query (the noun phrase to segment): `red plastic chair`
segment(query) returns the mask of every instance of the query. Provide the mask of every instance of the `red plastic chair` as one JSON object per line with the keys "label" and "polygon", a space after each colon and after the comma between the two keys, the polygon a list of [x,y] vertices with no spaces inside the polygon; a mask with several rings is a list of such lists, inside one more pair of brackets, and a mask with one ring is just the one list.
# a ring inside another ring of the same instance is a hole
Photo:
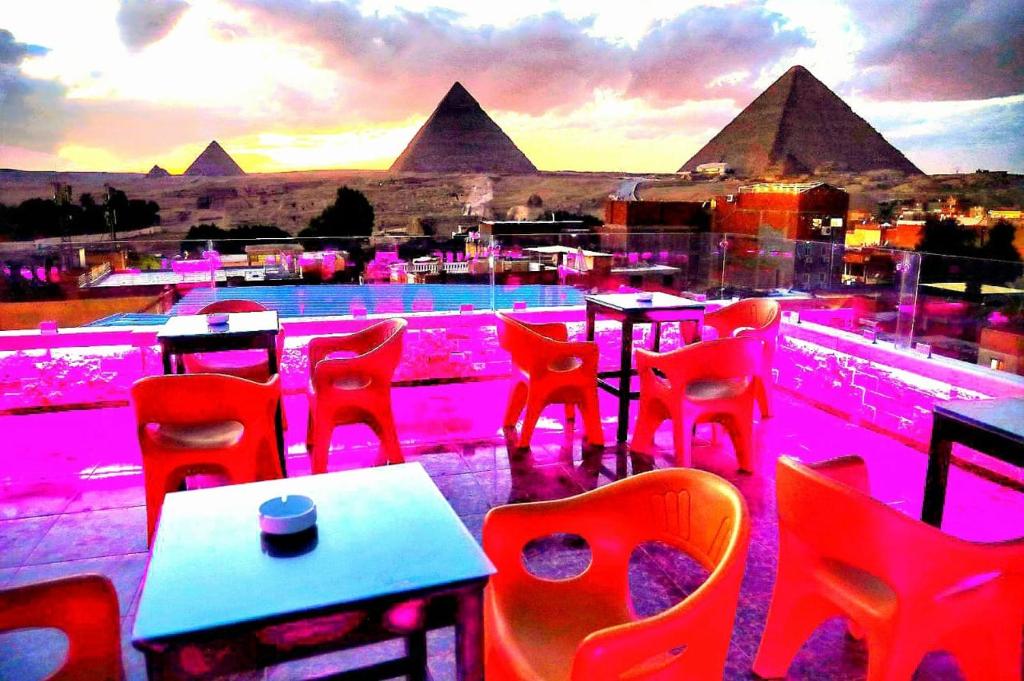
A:
{"label": "red plastic chair", "polygon": [[[749,542],[750,522],[745,502],[738,490],[727,481],[708,472],[690,469],[670,469],[643,473],[569,499],[502,506],[489,511],[483,526],[483,548],[498,569],[485,590],[485,665],[488,681],[516,679],[594,681],[618,679],[722,679]],[[631,554],[640,543],[660,541],[687,553],[711,573],[705,582],[685,600],[657,615],[641,619],[634,612],[630,598],[628,570]],[[531,539],[562,532],[578,534],[589,543],[592,561],[583,573],[567,579],[543,579],[530,574],[523,564],[523,549]]]}
{"label": "red plastic chair", "polygon": [[957,539],[869,497],[868,470],[863,460],[853,456],[809,466],[789,457],[780,457],[776,466],[780,541],[778,571],[767,623],[753,667],[760,677],[784,677],[795,654],[814,630],[827,619],[842,615],[852,621],[852,631],[862,632],[868,645],[868,681],[910,680],[925,653],[941,649],[954,655],[968,681],[1021,679],[1021,634],[1024,623],[1024,540],[995,544],[979,544]]}
{"label": "red plastic chair", "polygon": [[661,354],[642,349],[636,350],[640,389],[638,416],[631,447],[632,451],[648,455],[655,454],[654,434],[663,421],[670,419],[673,424],[674,445],[677,465],[688,467],[692,465],[692,439],[694,427],[701,422],[723,423],[732,440],[741,471],[752,472],[753,446],[753,409],[756,391],[755,379],[759,374],[764,352],[760,338],[742,336],[702,342]]}
{"label": "red plastic chair", "polygon": [[598,346],[593,342],[569,342],[566,327],[559,323],[528,323],[497,312],[500,345],[510,353],[516,375],[503,422],[504,428],[514,428],[525,406],[523,425],[518,444],[519,448],[528,448],[541,413],[546,406],[559,403],[564,404],[567,422],[573,420],[575,409],[578,405],[583,417],[585,442],[591,446],[605,446],[598,405],[597,382]]}
{"label": "red plastic chair", "polygon": [[[405,319],[391,319],[379,322],[351,335],[313,338],[309,344],[309,357],[311,372],[309,395],[310,408],[307,435],[307,448],[310,453],[313,473],[327,472],[329,449],[334,427],[363,422],[371,427],[381,441],[381,460],[398,464],[404,461],[395,427],[391,397],[391,382],[402,354],[402,341],[407,325]],[[352,357],[334,358],[329,355],[342,352],[355,353]]]}
{"label": "red plastic chair", "polygon": [[68,652],[63,664],[48,680],[53,681],[119,681],[125,677],[121,654],[118,599],[115,589],[106,577],[91,574],[64,578],[0,590],[0,633],[31,628],[53,628],[62,631],[68,639]]}
{"label": "red plastic chair", "polygon": [[771,416],[770,388],[774,383],[772,373],[774,358],[781,321],[781,314],[779,302],[768,298],[754,298],[742,300],[707,314],[704,321],[705,328],[714,328],[720,338],[740,335],[757,337],[764,341],[764,354],[760,373],[756,380],[756,397],[763,418]]}
{"label": "red plastic chair", "polygon": [[275,375],[266,383],[257,383],[236,377],[216,374],[187,374],[149,377],[137,381],[132,388],[146,491],[148,534],[151,543],[164,496],[169,492],[180,489],[187,476],[212,473],[222,475],[234,484],[282,477],[277,450],[274,417],[280,394],[279,376]]}
{"label": "red plastic chair", "polygon": [[[183,358],[187,373],[216,373],[235,376],[258,382],[269,381],[270,373],[267,355],[264,350],[235,350],[224,352],[185,354]],[[206,305],[197,314],[256,312],[268,311],[266,307],[254,301],[242,300],[220,300]],[[277,333],[277,354],[279,363],[283,355],[284,339],[283,333]]]}

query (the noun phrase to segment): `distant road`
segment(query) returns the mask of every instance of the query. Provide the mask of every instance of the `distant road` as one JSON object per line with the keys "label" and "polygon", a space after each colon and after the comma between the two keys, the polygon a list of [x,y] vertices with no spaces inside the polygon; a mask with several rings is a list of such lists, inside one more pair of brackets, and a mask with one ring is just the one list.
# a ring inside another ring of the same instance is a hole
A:
{"label": "distant road", "polygon": [[640,200],[636,193],[637,188],[640,183],[650,180],[652,178],[631,178],[621,182],[618,188],[611,194],[611,198],[615,200],[635,201]]}

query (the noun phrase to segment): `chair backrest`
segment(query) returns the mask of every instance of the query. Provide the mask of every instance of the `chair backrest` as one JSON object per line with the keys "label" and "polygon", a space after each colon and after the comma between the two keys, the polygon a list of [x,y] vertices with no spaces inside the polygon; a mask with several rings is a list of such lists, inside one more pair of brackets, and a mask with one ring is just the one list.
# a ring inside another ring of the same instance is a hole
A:
{"label": "chair backrest", "polygon": [[314,384],[318,390],[328,385],[335,373],[346,371],[353,363],[343,359],[336,361],[328,357],[335,352],[353,352],[357,358],[365,357],[367,361],[360,363],[359,372],[375,380],[389,383],[402,357],[403,338],[408,325],[407,319],[391,318],[374,324],[355,333],[343,336],[326,336],[312,339],[309,344],[309,355],[310,369]]}
{"label": "chair backrest", "polygon": [[761,338],[764,342],[766,360],[770,363],[773,358],[781,323],[781,309],[777,301],[769,298],[752,298],[738,301],[709,315],[708,323],[714,325],[722,336],[732,335],[735,330],[742,329],[739,335],[751,335]]}
{"label": "chair backrest", "polygon": [[760,372],[764,358],[764,342],[755,336],[736,336],[723,338],[692,344],[661,355],[641,349],[637,350],[639,372],[642,380],[651,380],[652,367],[647,358],[653,358],[658,364],[658,369],[664,372],[672,386],[678,389],[696,380],[724,380],[752,378]]}
{"label": "chair backrest", "polygon": [[565,342],[568,337],[564,324],[553,323],[530,324],[503,312],[497,312],[499,345],[510,354],[513,364],[521,368],[527,369],[533,366],[538,359],[537,354],[544,351],[544,344],[552,341]]}
{"label": "chair backrest", "polygon": [[227,313],[258,312],[269,311],[265,306],[255,301],[239,299],[227,299],[211,302],[199,310],[198,314]]}
{"label": "chair backrest", "polygon": [[[530,599],[558,603],[566,590],[579,590],[629,604],[629,561],[635,548],[644,543],[658,540],[691,556],[711,573],[702,585],[680,603],[657,616],[661,623],[656,633],[623,627],[616,642],[605,642],[628,651],[630,637],[657,637],[658,644],[647,638],[647,644],[663,647],[657,665],[663,665],[661,678],[710,678],[700,672],[724,666],[749,544],[750,522],[746,503],[740,492],[728,481],[707,471],[677,468],[646,472],[566,500],[546,504],[557,510],[545,518],[544,503],[523,505],[537,508],[536,516],[513,532],[489,533],[485,522],[484,545],[488,553],[521,549],[527,540],[555,532],[580,534],[591,547],[591,564],[581,575],[565,580],[541,580],[529,574],[521,561],[501,562],[503,569],[491,579],[495,588]],[[595,649],[585,642],[577,652],[572,678],[595,678],[589,672],[602,667],[601,655],[610,651]],[[672,653],[685,646],[683,654]]]}
{"label": "chair backrest", "polygon": [[781,456],[777,462],[776,478],[780,541],[804,555],[808,565],[817,559],[834,561],[862,570],[882,579],[899,592],[915,591],[928,592],[947,579],[943,566],[948,564],[955,554],[955,545],[962,542],[892,508],[839,479],[826,475],[790,456]]}
{"label": "chair backrest", "polygon": [[124,678],[121,655],[118,598],[115,590],[108,578],[98,575],[80,575],[40,583],[0,590],[0,632],[31,628],[54,628],[63,632],[68,640],[68,650],[63,665],[50,679],[61,681],[85,679],[119,680]]}

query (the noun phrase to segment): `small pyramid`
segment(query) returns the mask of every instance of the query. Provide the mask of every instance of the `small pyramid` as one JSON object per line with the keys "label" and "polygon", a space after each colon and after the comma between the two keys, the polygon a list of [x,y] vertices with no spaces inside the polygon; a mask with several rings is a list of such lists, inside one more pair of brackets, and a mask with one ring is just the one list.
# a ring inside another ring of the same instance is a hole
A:
{"label": "small pyramid", "polygon": [[148,172],[145,177],[148,178],[161,178],[170,176],[169,172],[158,165],[154,165]]}
{"label": "small pyramid", "polygon": [[391,167],[391,171],[428,172],[468,172],[533,173],[537,171],[534,165],[481,107],[473,97],[460,83],[456,82]]}
{"label": "small pyramid", "polygon": [[183,174],[187,176],[234,176],[245,175],[245,173],[220,145],[216,141],[212,141]]}
{"label": "small pyramid", "polygon": [[693,170],[702,163],[727,162],[740,176],[790,175],[830,170],[858,172],[880,169],[896,170],[908,174],[923,174],[920,170],[832,91],[802,66],[794,66],[762,93],[680,168],[680,172]]}

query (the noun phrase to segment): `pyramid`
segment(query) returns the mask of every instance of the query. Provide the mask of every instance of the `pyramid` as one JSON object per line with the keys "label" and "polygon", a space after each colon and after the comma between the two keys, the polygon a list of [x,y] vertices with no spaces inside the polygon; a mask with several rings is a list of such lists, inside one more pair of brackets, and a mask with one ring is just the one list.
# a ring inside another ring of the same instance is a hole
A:
{"label": "pyramid", "polygon": [[161,178],[170,176],[169,172],[158,165],[154,165],[148,172],[145,177],[148,178]]}
{"label": "pyramid", "polygon": [[762,93],[680,168],[680,172],[692,170],[702,163],[727,162],[740,176],[791,175],[831,170],[857,172],[881,169],[897,170],[908,174],[921,174],[920,170],[847,105],[844,101],[802,66],[794,66]]}
{"label": "pyramid", "polygon": [[212,141],[183,174],[187,176],[230,176],[245,175],[245,173],[216,141]]}
{"label": "pyramid", "polygon": [[391,171],[430,172],[471,172],[534,173],[537,169],[533,164],[481,107],[473,97],[460,83],[456,82],[391,167]]}

